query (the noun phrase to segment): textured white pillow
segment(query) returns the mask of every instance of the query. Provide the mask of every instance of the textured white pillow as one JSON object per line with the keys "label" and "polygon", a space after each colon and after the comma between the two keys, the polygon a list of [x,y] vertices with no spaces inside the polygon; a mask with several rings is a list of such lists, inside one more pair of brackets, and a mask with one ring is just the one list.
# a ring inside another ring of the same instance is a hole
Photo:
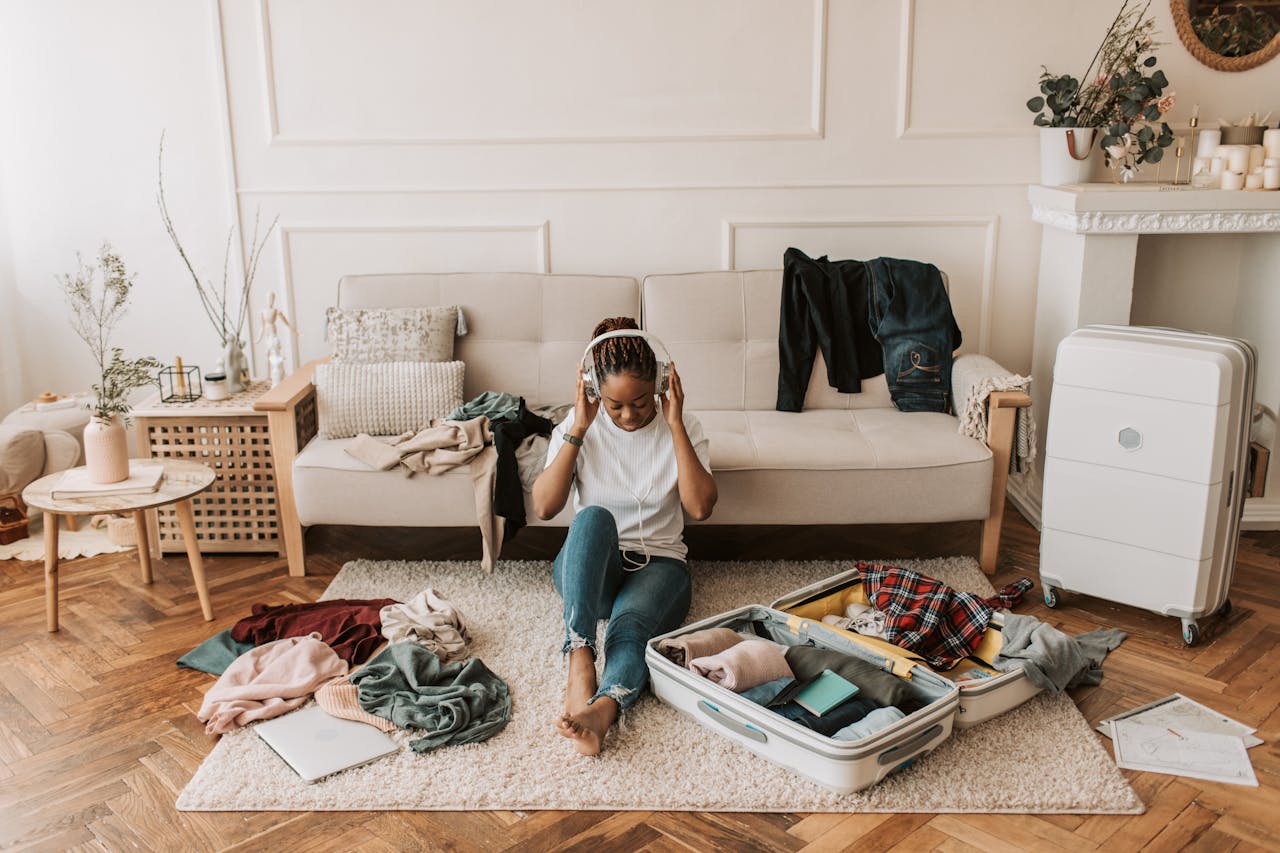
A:
{"label": "textured white pillow", "polygon": [[331,307],[326,311],[327,331],[334,361],[369,363],[401,361],[450,361],[453,357],[455,334],[465,333],[458,306],[430,306],[432,307],[346,309]]}
{"label": "textured white pillow", "polygon": [[394,435],[426,428],[434,418],[442,418],[463,403],[464,363],[460,361],[442,362],[401,362],[374,363],[332,362],[317,365],[315,376],[319,434],[325,438],[346,438],[362,433],[373,435]]}

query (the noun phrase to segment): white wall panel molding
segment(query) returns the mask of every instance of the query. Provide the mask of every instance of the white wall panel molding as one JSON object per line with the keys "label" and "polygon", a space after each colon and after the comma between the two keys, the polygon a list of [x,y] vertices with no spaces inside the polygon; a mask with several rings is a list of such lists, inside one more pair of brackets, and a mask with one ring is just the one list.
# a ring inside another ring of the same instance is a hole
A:
{"label": "white wall panel molding", "polygon": [[1029,186],[1028,181],[1001,181],[981,182],[959,179],[949,181],[885,179],[887,180],[754,181],[589,185],[544,185],[477,187],[450,187],[407,185],[392,187],[382,186],[243,186],[238,189],[240,196],[259,195],[428,195],[432,194],[451,195],[526,193],[548,193],[680,192],[754,190],[899,189],[980,189],[1025,188]]}
{"label": "white wall panel molding", "polygon": [[[897,112],[897,137],[916,139],[994,138],[1033,137],[1039,130],[1032,125],[1029,117],[1026,125],[1012,128],[954,128],[918,126],[913,123],[912,108],[916,51],[915,47],[917,0],[901,0],[901,21],[900,30],[898,107]],[[961,98],[968,87],[957,85],[955,90]],[[1035,79],[1027,81],[1029,87],[1035,86]]]}
{"label": "white wall panel molding", "polygon": [[[683,77],[678,90],[671,88],[675,81],[656,80],[653,92],[643,91],[638,81],[652,76],[662,65],[641,77],[617,77],[622,62],[600,62],[595,69],[600,85],[613,84],[613,91],[600,93],[605,100],[619,92],[632,97],[631,113],[645,112],[644,122],[629,127],[617,118],[628,112],[626,108],[612,116],[598,104],[590,105],[585,98],[571,106],[580,110],[575,120],[564,114],[565,126],[557,130],[551,118],[557,107],[567,106],[548,95],[525,119],[538,127],[503,126],[503,121],[490,121],[491,127],[459,127],[438,132],[408,124],[394,132],[379,132],[379,122],[388,121],[386,113],[375,108],[379,99],[390,99],[397,93],[384,91],[390,81],[405,81],[402,95],[441,96],[429,86],[439,78],[413,75],[429,69],[406,64],[407,56],[384,51],[378,56],[399,73],[354,81],[364,95],[357,99],[363,113],[342,101],[344,87],[306,80],[307,91],[289,93],[287,68],[301,65],[311,52],[298,46],[302,37],[285,22],[273,19],[272,6],[286,7],[288,0],[257,0],[260,63],[269,146],[361,146],[685,142],[754,140],[759,141],[821,139],[824,134],[826,57],[827,53],[827,0],[809,0],[811,25],[802,35],[799,25],[790,24],[797,6],[793,0],[753,0],[748,4],[727,0],[718,18],[711,7],[701,9],[702,21],[689,18],[695,8],[685,6],[669,11],[619,3],[586,14],[588,7],[576,7],[575,13],[544,10],[545,17],[588,28],[608,16],[638,15],[633,24],[647,24],[664,17],[692,28],[679,46],[689,50],[703,43],[709,51],[719,47],[713,38],[695,36],[698,25],[724,27],[726,15],[735,15],[735,36],[746,43],[737,59],[742,68],[727,78],[743,88],[739,92],[724,91],[726,57],[687,70],[707,75],[705,80]],[[538,76],[537,63],[543,63],[542,73],[558,69],[549,86],[532,87],[521,99],[514,91],[508,104],[501,101],[513,78],[507,77],[507,85],[495,88],[475,74],[469,88],[477,97],[489,86],[493,103],[486,116],[512,112],[558,87],[555,82],[577,81],[575,87],[592,85],[581,81],[594,79],[580,69],[568,70],[575,57],[590,64],[594,56],[589,38],[576,45],[575,53],[541,45],[535,34],[519,32],[505,56],[500,46],[491,46],[483,52],[502,59],[492,76],[517,73],[516,80]],[[341,2],[316,3],[311,0],[289,11],[306,16],[308,31],[324,27],[326,12],[332,18],[344,13]],[[289,127],[289,114],[326,122],[330,116],[351,114],[352,124],[367,131]],[[807,74],[789,81],[785,79],[791,64],[782,58],[795,56],[801,45],[808,53]],[[343,35],[377,9],[353,4],[349,6],[361,12],[338,31]],[[429,6],[414,3],[400,12],[383,12],[394,15],[428,14]],[[754,73],[762,85],[747,98],[745,78]],[[336,51],[334,66],[344,58],[344,46],[328,41],[325,49]],[[317,90],[326,91],[330,99],[324,106],[313,102]],[[510,38],[511,28],[487,30],[491,36]],[[393,27],[377,31],[382,38],[394,37],[398,31]],[[454,36],[444,47],[468,43],[467,38]],[[292,93],[302,102],[294,111],[288,108]],[[607,126],[599,133],[586,128],[597,122]],[[715,126],[715,108],[720,108],[722,126]],[[612,34],[616,40],[629,29],[623,26]],[[614,51],[625,58],[621,43],[614,42]],[[781,41],[766,52],[762,47],[773,40]],[[528,45],[530,53],[522,59],[518,51]],[[437,113],[457,114],[464,109],[442,110]],[[789,84],[798,86],[794,91],[778,91]],[[403,104],[413,99],[399,96],[394,102]],[[705,97],[699,98],[699,86],[705,86]],[[770,115],[770,111],[784,111],[790,115]],[[519,73],[519,67],[531,67],[527,73]],[[712,122],[703,124],[704,116],[711,116]],[[467,14],[454,9],[455,17]],[[761,12],[754,21],[748,16]]]}
{"label": "white wall panel molding", "polygon": [[[757,220],[743,218],[725,219],[722,228],[722,263],[725,270],[738,269],[739,248],[743,232],[763,230],[768,231],[821,230],[909,229],[917,231],[931,229],[972,229],[981,244],[980,296],[978,306],[978,324],[977,352],[988,355],[993,321],[995,272],[999,225],[999,216],[913,216],[851,219]],[[954,299],[957,280],[954,270],[950,270]]]}
{"label": "white wall panel molding", "polygon": [[323,354],[323,310],[335,302],[337,281],[342,275],[361,273],[481,271],[551,272],[549,221],[525,223],[450,223],[436,224],[413,222],[280,224],[276,235],[285,313],[296,321],[291,332],[291,346],[294,365]]}

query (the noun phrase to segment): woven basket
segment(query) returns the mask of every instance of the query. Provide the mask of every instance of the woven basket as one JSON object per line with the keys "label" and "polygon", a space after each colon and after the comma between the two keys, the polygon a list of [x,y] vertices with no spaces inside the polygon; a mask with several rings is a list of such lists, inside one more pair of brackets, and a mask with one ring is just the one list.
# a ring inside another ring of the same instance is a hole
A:
{"label": "woven basket", "polygon": [[107,521],[107,531],[108,539],[115,545],[124,547],[137,545],[137,533],[135,521],[130,517],[110,516]]}
{"label": "woven basket", "polygon": [[28,518],[17,495],[10,494],[0,496],[0,544],[9,544],[27,538],[29,534],[28,523]]}

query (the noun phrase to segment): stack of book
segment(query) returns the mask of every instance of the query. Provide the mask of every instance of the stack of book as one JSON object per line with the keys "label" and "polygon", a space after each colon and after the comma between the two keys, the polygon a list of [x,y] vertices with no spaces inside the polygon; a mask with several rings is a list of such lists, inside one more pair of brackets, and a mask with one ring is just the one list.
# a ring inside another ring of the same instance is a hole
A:
{"label": "stack of book", "polygon": [[67,470],[57,484],[51,491],[51,499],[56,500],[83,499],[122,495],[145,494],[157,491],[163,476],[163,463],[148,461],[130,461],[130,476],[123,480],[113,483],[102,484],[93,482],[89,479],[87,469],[82,467]]}

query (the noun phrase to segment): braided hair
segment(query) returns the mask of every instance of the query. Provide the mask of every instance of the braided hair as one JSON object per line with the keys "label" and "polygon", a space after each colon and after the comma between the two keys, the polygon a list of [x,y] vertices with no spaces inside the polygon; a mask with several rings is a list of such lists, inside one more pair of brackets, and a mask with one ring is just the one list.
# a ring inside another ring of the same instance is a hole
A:
{"label": "braided hair", "polygon": [[[630,374],[641,380],[656,381],[657,373],[657,359],[647,340],[641,337],[626,336],[607,339],[595,345],[592,352],[596,370],[596,383],[603,383],[606,377],[623,373]],[[605,319],[596,325],[592,333],[593,339],[609,332],[621,330],[640,330],[637,322],[631,317],[615,317]]]}

